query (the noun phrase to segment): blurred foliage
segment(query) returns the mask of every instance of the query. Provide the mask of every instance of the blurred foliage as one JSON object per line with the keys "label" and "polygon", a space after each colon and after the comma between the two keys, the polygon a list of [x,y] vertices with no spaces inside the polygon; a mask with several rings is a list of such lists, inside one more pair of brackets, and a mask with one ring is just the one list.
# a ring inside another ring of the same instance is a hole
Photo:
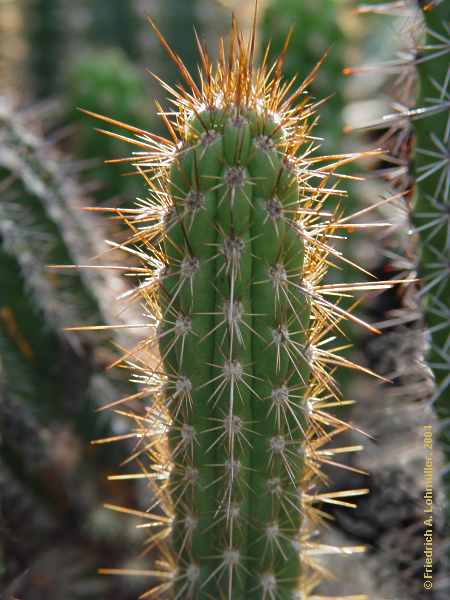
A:
{"label": "blurred foliage", "polygon": [[135,60],[140,56],[140,32],[144,21],[138,16],[134,2],[126,0],[89,0],[89,19],[88,38],[94,46],[104,46],[117,48],[121,48],[127,56]]}
{"label": "blurred foliage", "polygon": [[[28,44],[28,66],[27,71],[34,97],[39,99],[47,97],[61,91],[61,80],[63,65],[62,55],[64,47],[63,14],[63,8],[60,0],[24,0],[24,30]],[[59,56],[59,60],[54,59]]]}
{"label": "blurred foliage", "polygon": [[[165,0],[162,4],[160,12],[158,16],[158,27],[169,42],[171,46],[182,58],[185,65],[190,73],[197,73],[198,54],[194,34],[194,28],[201,40],[203,39],[201,12],[201,8],[202,2],[198,0],[191,0],[188,2],[176,0]],[[172,85],[177,83],[181,83],[179,72],[175,65],[166,58],[164,62],[165,66],[163,79]]]}
{"label": "blurred foliage", "polygon": [[[77,126],[73,142],[73,151],[79,159],[98,159],[102,161],[126,156],[128,148],[123,142],[99,133],[94,128],[100,124],[89,119],[78,109],[82,108],[127,123],[144,127],[149,126],[149,112],[146,108],[146,97],[142,74],[118,48],[86,53],[72,69],[67,78],[65,101],[67,109],[67,120]],[[101,187],[96,195],[97,201],[106,198],[116,197],[122,200],[133,200],[142,188],[141,181],[135,176],[123,175],[135,171],[129,164],[124,166],[114,165],[95,170]]]}
{"label": "blurred foliage", "polygon": [[311,93],[319,100],[332,96],[320,108],[320,119],[316,134],[323,138],[323,151],[338,151],[342,143],[342,120],[344,79],[342,75],[344,56],[345,38],[338,19],[338,13],[335,0],[268,0],[261,24],[262,34],[261,44],[263,53],[270,42],[270,58],[276,58],[283,48],[288,32],[292,27],[292,37],[286,55],[283,70],[285,77],[289,80],[295,77],[302,82],[322,57],[329,51],[310,89]]}

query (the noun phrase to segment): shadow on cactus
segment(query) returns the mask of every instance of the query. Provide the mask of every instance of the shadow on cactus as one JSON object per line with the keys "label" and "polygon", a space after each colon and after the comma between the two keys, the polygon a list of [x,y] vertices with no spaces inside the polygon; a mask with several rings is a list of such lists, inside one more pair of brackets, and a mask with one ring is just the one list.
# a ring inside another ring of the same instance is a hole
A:
{"label": "shadow on cactus", "polygon": [[[340,352],[347,347],[336,341],[340,323],[346,319],[377,332],[351,313],[353,293],[388,288],[393,282],[324,284],[329,267],[347,260],[331,246],[333,236],[364,226],[353,222],[359,214],[343,217],[339,202],[334,214],[322,208],[329,197],[345,196],[337,169],[362,155],[315,156],[317,141],[311,134],[316,118],[316,104],[306,92],[320,65],[298,87],[282,78],[284,50],[271,66],[266,55],[260,67],[254,67],[255,23],[249,40],[244,39],[234,19],[227,49],[221,40],[217,65],[212,65],[205,47],[197,40],[201,69],[200,79],[196,82],[152,22],[159,40],[178,69],[184,83],[174,88],[164,84],[176,109],[161,115],[170,135],[168,139],[94,113],[87,113],[128,131],[129,135],[108,134],[135,145],[137,150],[129,159],[146,182],[148,195],[132,208],[105,208],[106,213],[121,218],[132,231],[127,241],[113,245],[137,261],[127,272],[140,282],[131,297],[142,305],[148,322],[141,343],[124,355],[120,365],[130,369],[142,387],[141,398],[152,397],[141,412],[127,411],[133,425],[127,437],[136,436],[138,470],[117,477],[146,480],[152,493],[147,513],[117,506],[111,508],[139,516],[152,531],[147,548],[159,550],[160,556],[152,569],[134,572],[158,580],[142,597],[189,599],[265,600],[319,598],[314,591],[326,571],[321,554],[361,552],[361,547],[325,547],[315,540],[317,525],[327,520],[326,503],[353,506],[352,499],[368,490],[326,491],[322,465],[340,466],[336,455],[356,449],[335,447],[333,437],[353,427],[326,411],[345,404],[333,378],[337,366],[370,372],[350,362]],[[100,569],[102,573],[121,574],[124,570]]]}

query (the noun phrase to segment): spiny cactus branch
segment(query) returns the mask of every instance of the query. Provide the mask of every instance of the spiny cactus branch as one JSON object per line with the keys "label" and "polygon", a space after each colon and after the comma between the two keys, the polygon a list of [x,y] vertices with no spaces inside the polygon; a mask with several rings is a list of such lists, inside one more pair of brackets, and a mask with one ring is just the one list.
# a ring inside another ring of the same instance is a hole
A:
{"label": "spiny cactus branch", "polygon": [[[313,592],[324,569],[313,557],[328,551],[350,553],[362,548],[326,549],[314,540],[316,525],[327,519],[323,503],[354,507],[353,498],[368,491],[364,489],[335,492],[319,489],[326,479],[319,468],[345,449],[327,447],[336,435],[353,427],[335,416],[333,410],[343,403],[333,376],[337,367],[369,371],[352,363],[341,353],[346,347],[335,341],[342,320],[350,320],[372,332],[377,330],[352,314],[353,297],[357,292],[390,287],[394,281],[330,285],[322,283],[331,265],[349,261],[331,245],[337,232],[349,233],[356,227],[351,217],[344,217],[339,205],[334,213],[324,209],[328,197],[342,197],[338,168],[363,155],[314,155],[318,143],[312,134],[319,103],[306,92],[320,65],[297,87],[282,80],[283,53],[270,65],[266,57],[258,68],[254,66],[255,23],[249,41],[244,39],[234,18],[227,49],[221,40],[217,65],[212,64],[205,47],[197,40],[201,66],[200,80],[195,80],[154,24],[150,23],[184,81],[174,89],[162,82],[176,108],[175,112],[159,111],[169,133],[168,140],[104,116],[94,115],[113,126],[122,125],[128,134],[102,131],[137,147],[131,161],[146,182],[148,197],[138,200],[134,208],[105,209],[123,220],[131,231],[129,239],[114,245],[136,260],[127,272],[140,282],[128,299],[139,301],[156,326],[154,332],[125,354],[121,363],[153,398],[143,417],[128,411],[138,445],[134,455],[143,470],[116,477],[147,480],[157,499],[142,519],[150,520],[156,532],[149,538],[149,547],[158,546],[162,555],[157,568],[142,572],[162,580],[142,596],[187,599],[266,600],[320,598]],[[114,508],[137,515],[134,509]]]}

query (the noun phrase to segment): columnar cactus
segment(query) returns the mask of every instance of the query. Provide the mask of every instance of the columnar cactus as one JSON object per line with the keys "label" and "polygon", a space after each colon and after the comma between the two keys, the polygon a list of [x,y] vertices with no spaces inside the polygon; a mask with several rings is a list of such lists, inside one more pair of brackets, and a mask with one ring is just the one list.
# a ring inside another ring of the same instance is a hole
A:
{"label": "columnar cactus", "polygon": [[124,2],[120,0],[111,0],[106,3],[102,0],[93,0],[87,4],[87,17],[89,26],[87,31],[91,43],[95,46],[102,46],[105,48],[120,47],[128,57],[136,59],[140,53],[140,38],[139,33],[141,22],[138,16],[137,11],[136,2]]}
{"label": "columnar cactus", "polygon": [[[344,66],[345,46],[346,42],[343,28],[342,9],[334,0],[270,0],[264,4],[264,12],[261,20],[262,50],[269,48],[269,59],[273,59],[283,51],[286,33],[291,28],[292,34],[285,56],[283,67],[284,76],[288,79],[306,76],[321,57],[327,55],[322,65],[308,89],[311,95],[317,99],[326,99],[321,106],[319,118],[314,134],[320,138],[322,152],[343,152],[346,139],[342,134],[344,102],[344,87],[345,79],[341,74]],[[354,268],[349,264],[342,263],[338,271],[333,272],[337,281],[351,281],[355,276]],[[362,204],[358,198],[358,189],[356,185],[344,201],[348,213]],[[341,390],[346,394],[349,383],[353,381],[352,374],[346,371],[340,371],[336,375]],[[346,254],[349,259],[355,257],[355,240],[346,239]],[[354,332],[352,338],[356,341]]]}
{"label": "columnar cactus", "polygon": [[71,414],[85,440],[89,440],[97,428],[92,412],[95,405],[94,378],[103,379],[105,387],[110,385],[99,373],[99,366],[90,350],[93,335],[89,332],[67,333],[63,329],[76,322],[93,323],[100,319],[107,323],[118,322],[111,309],[110,290],[126,290],[115,272],[94,270],[77,271],[72,278],[48,269],[48,263],[87,263],[91,255],[98,252],[97,241],[98,227],[80,211],[79,201],[83,193],[77,182],[62,165],[61,155],[46,141],[32,131],[36,118],[30,110],[26,119],[14,111],[7,100],[0,97],[0,188],[3,194],[0,209],[0,271],[2,283],[0,294],[0,347],[2,374],[12,398],[34,407],[48,421],[66,419]]}
{"label": "columnar cactus", "polygon": [[[158,510],[140,514],[158,528],[149,545],[159,544],[164,559],[149,574],[163,578],[148,594],[179,599],[278,600],[309,598],[321,568],[314,565],[311,554],[322,551],[312,540],[313,527],[325,514],[312,508],[315,502],[340,502],[345,493],[317,492],[321,463],[334,464],[334,448],[321,449],[338,433],[350,427],[326,411],[340,403],[333,375],[336,366],[355,367],[331,347],[342,318],[366,325],[339,304],[328,298],[351,295],[353,290],[377,288],[378,284],[322,284],[330,263],[345,259],[329,245],[335,232],[355,228],[348,218],[322,210],[326,198],[339,193],[335,170],[356,156],[312,157],[317,142],[311,135],[316,106],[306,92],[318,68],[297,88],[280,78],[284,52],[270,67],[266,57],[259,68],[253,68],[255,33],[247,43],[233,22],[228,50],[220,43],[218,66],[214,68],[203,45],[198,44],[202,70],[198,84],[155,27],[158,36],[185,82],[170,90],[176,113],[160,113],[170,133],[169,140],[106,117],[99,117],[112,125],[127,128],[135,137],[112,135],[135,144],[140,149],[130,159],[145,178],[150,196],[131,209],[107,209],[123,218],[132,230],[131,237],[119,246],[141,262],[129,272],[141,281],[135,293],[155,325],[155,331],[123,358],[152,399],[143,416],[131,413],[140,447],[136,453],[145,471],[127,475],[147,478],[155,488]],[[357,495],[365,490],[352,490],[347,495]]]}
{"label": "columnar cactus", "polygon": [[[399,327],[397,337],[404,340],[404,346],[419,350],[415,362],[407,356],[399,359],[405,366],[394,373],[397,380],[396,397],[410,402],[422,402],[423,410],[414,426],[432,425],[435,436],[435,464],[441,464],[441,450],[445,464],[440,482],[435,478],[435,497],[440,498],[442,486],[449,499],[449,472],[450,446],[449,421],[450,359],[449,318],[449,148],[450,130],[449,107],[450,5],[448,1],[434,0],[427,2],[405,0],[401,2],[364,4],[359,11],[390,16],[395,22],[395,31],[401,31],[402,49],[393,60],[368,67],[383,72],[389,85],[388,90],[394,111],[369,124],[367,128],[382,130],[381,138],[375,142],[386,149],[387,160],[380,171],[402,198],[405,218],[397,229],[398,237],[404,235],[402,256],[390,255],[400,270],[410,271],[411,279],[418,278],[404,291],[401,308],[385,324]],[[442,513],[450,507],[449,502],[444,507],[438,500],[435,504],[434,523],[434,570],[437,588],[447,589],[448,564],[441,549],[441,540],[449,531]],[[410,459],[423,456],[423,443],[419,440],[414,454],[413,446],[408,444]],[[416,575],[418,597],[423,595],[423,574],[419,571]],[[408,587],[408,599],[413,591]],[[422,531],[418,528],[420,544]]]}
{"label": "columnar cactus", "polygon": [[420,90],[417,102],[418,110],[414,111],[413,120],[417,149],[415,172],[417,182],[414,221],[421,240],[419,263],[419,272],[424,282],[422,292],[426,299],[424,305],[426,316],[432,339],[432,349],[429,359],[434,372],[437,386],[436,397],[442,398],[439,407],[448,419],[450,415],[449,403],[445,401],[450,389],[450,279],[449,275],[450,255],[450,236],[449,232],[450,198],[449,164],[450,142],[450,84],[449,69],[450,47],[450,4],[446,2],[429,4],[427,9],[423,11],[426,27],[426,38],[419,49],[416,62],[419,79]]}
{"label": "columnar cactus", "polygon": [[[6,597],[100,598],[132,598],[119,592],[116,583],[107,580],[92,582],[93,571],[105,554],[112,561],[125,560],[128,532],[124,527],[118,541],[116,525],[122,522],[111,513],[106,527],[97,503],[111,491],[100,474],[109,472],[121,457],[119,447],[93,452],[89,441],[119,432],[120,418],[107,410],[100,414],[94,412],[126,393],[131,394],[136,391],[124,378],[110,381],[105,374],[104,366],[116,356],[110,349],[111,335],[99,337],[88,331],[66,332],[64,328],[76,324],[102,323],[106,328],[119,322],[112,299],[127,290],[118,270],[71,269],[69,274],[50,269],[49,263],[88,264],[91,257],[100,253],[99,235],[106,223],[80,212],[81,202],[86,202],[86,195],[75,172],[75,164],[47,138],[42,136],[43,124],[53,120],[47,109],[31,107],[24,111],[15,110],[5,98],[0,97],[0,489],[2,520],[0,586]],[[137,321],[130,312],[120,318],[122,327],[113,338],[122,346],[133,340],[126,326]]]}
{"label": "columnar cactus", "polygon": [[[200,0],[192,0],[189,2],[180,2],[177,0],[165,0],[162,4],[159,13],[159,19],[163,28],[171,32],[171,36],[173,40],[173,49],[179,54],[183,56],[183,62],[191,73],[196,67],[197,56],[195,43],[192,34],[194,27],[200,38],[207,26],[202,21],[204,11]],[[175,82],[178,77],[178,73],[176,65],[169,64],[165,66],[165,80],[169,83]]]}
{"label": "columnar cactus", "polygon": [[[418,271],[423,281],[421,292],[425,317],[431,337],[430,351],[428,355],[428,362],[433,371],[436,387],[433,399],[440,422],[440,439],[445,457],[444,483],[448,500],[450,496],[450,477],[449,473],[450,455],[450,250],[450,29],[450,5],[448,1],[428,3],[423,10],[426,29],[426,35],[419,49],[416,62],[419,80],[418,109],[412,114],[417,146],[415,167],[416,195],[413,217],[415,228],[420,237]],[[450,512],[450,504],[447,504],[447,517]],[[447,536],[450,529],[447,522]]]}

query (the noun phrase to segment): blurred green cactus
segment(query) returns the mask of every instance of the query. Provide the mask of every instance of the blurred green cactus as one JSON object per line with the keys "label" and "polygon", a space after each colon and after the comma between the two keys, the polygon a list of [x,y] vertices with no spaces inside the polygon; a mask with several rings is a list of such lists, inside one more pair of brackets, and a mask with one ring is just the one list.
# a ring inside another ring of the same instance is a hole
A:
{"label": "blurred green cactus", "polygon": [[338,19],[338,12],[335,0],[268,0],[261,23],[262,35],[262,53],[270,46],[270,57],[277,56],[283,49],[286,33],[292,27],[292,36],[285,58],[284,73],[288,80],[294,77],[305,77],[328,50],[330,50],[311,87],[311,93],[320,98],[328,98],[321,108],[316,134],[323,138],[323,149],[336,151],[342,144],[343,108],[343,89],[344,81],[342,75],[344,63],[345,36]]}
{"label": "blurred green cactus", "polygon": [[[159,18],[165,30],[171,32],[171,36],[173,40],[173,48],[179,55],[183,56],[183,61],[190,73],[195,73],[198,58],[194,36],[194,28],[201,40],[203,34],[201,18],[203,8],[200,0],[192,0],[188,2],[181,2],[178,0],[165,0],[162,4]],[[174,64],[165,64],[165,79],[170,85],[174,85],[180,81],[180,76]]]}
{"label": "blurred green cactus", "polygon": [[135,7],[136,3],[132,1],[116,0],[90,0],[88,3],[88,11],[89,23],[88,36],[91,43],[95,46],[102,46],[105,48],[119,48],[124,52],[127,57],[135,59],[139,56],[140,35],[139,34],[142,21],[138,16]]}
{"label": "blurred green cactus", "polygon": [[[11,398],[28,402],[43,420],[73,418],[73,422],[85,440],[90,440],[99,424],[110,420],[94,418],[93,412],[97,402],[92,395],[92,386],[101,366],[93,352],[91,335],[87,333],[65,333],[63,328],[75,325],[86,325],[112,319],[104,274],[77,271],[71,276],[49,271],[48,264],[85,264],[98,246],[90,221],[81,213],[79,204],[83,193],[59,165],[48,144],[27,129],[26,125],[3,100],[0,106],[0,178],[2,189],[2,202],[0,206],[0,266],[2,285],[0,296],[0,328],[3,374]],[[119,284],[106,275],[117,290]]]}
{"label": "blurred green cactus", "polygon": [[[429,360],[435,375],[437,408],[443,418],[450,418],[450,313],[450,189],[449,166],[450,140],[450,79],[449,75],[450,45],[450,3],[440,2],[423,11],[426,29],[426,38],[419,47],[416,62],[419,78],[419,95],[417,101],[417,109],[413,111],[413,123],[416,136],[416,156],[415,160],[416,196],[413,217],[416,228],[420,235],[419,275],[424,279],[421,293],[424,297],[423,304],[431,336],[431,349]],[[450,433],[447,440],[450,457]]]}
{"label": "blurred green cactus", "polygon": [[[145,114],[146,108],[144,104],[144,82],[139,72],[121,50],[111,49],[87,53],[74,66],[67,77],[65,101],[70,122],[78,126],[74,139],[74,152],[79,159],[96,159],[100,157],[121,158],[123,151],[122,145],[111,137],[101,136],[93,129],[81,125],[83,117],[78,108],[86,109],[101,114],[114,114],[117,119],[126,122],[139,122],[150,115]],[[138,189],[135,177],[127,176],[131,169],[126,164],[121,170],[117,168],[112,171],[104,167],[97,170],[97,177],[100,181],[100,191],[95,195],[97,199],[116,197],[123,201],[136,196]]]}
{"label": "blurred green cactus", "polygon": [[[61,90],[64,41],[63,7],[60,0],[25,0],[24,7],[25,32],[28,44],[28,75],[34,96],[39,99],[48,97],[53,95]],[[55,57],[60,57],[56,62]]]}
{"label": "blurred green cactus", "polygon": [[[448,536],[449,529],[440,525],[441,512],[449,511],[450,485],[450,401],[450,286],[449,282],[450,246],[449,221],[450,207],[449,152],[450,134],[450,69],[450,3],[445,0],[431,0],[427,2],[382,3],[372,2],[363,5],[360,11],[389,16],[397,54],[396,58],[368,66],[367,74],[385,85],[391,98],[391,112],[373,120],[366,128],[381,133],[376,142],[386,150],[386,161],[379,170],[395,194],[402,198],[403,217],[395,232],[404,247],[389,253],[393,265],[414,280],[403,292],[399,305],[385,321],[387,327],[396,327],[398,338],[415,343],[419,350],[414,366],[405,358],[407,377],[402,379],[400,370],[394,371],[398,388],[394,393],[400,398],[422,404],[419,424],[432,426],[436,435],[432,453],[438,458],[442,452],[444,462],[443,477],[435,476],[435,498],[442,488],[448,499],[445,507],[436,502],[433,522],[435,546],[435,572],[449,571],[438,541],[442,534]],[[415,366],[420,379],[412,377]],[[417,342],[421,337],[424,341],[422,349]],[[418,584],[422,593],[422,572]],[[446,579],[441,587],[448,590]]]}
{"label": "blurred green cactus", "polygon": [[[430,349],[428,353],[428,363],[433,371],[436,386],[433,401],[440,423],[439,437],[446,460],[444,475],[448,501],[447,510],[450,515],[450,288],[450,2],[429,2],[423,9],[425,32],[417,53],[416,62],[419,79],[419,92],[416,109],[411,112],[416,139],[416,152],[414,170],[416,189],[413,217],[414,228],[419,235],[419,250],[418,273],[422,280],[420,295],[430,336]],[[447,534],[450,529],[447,524]]]}

